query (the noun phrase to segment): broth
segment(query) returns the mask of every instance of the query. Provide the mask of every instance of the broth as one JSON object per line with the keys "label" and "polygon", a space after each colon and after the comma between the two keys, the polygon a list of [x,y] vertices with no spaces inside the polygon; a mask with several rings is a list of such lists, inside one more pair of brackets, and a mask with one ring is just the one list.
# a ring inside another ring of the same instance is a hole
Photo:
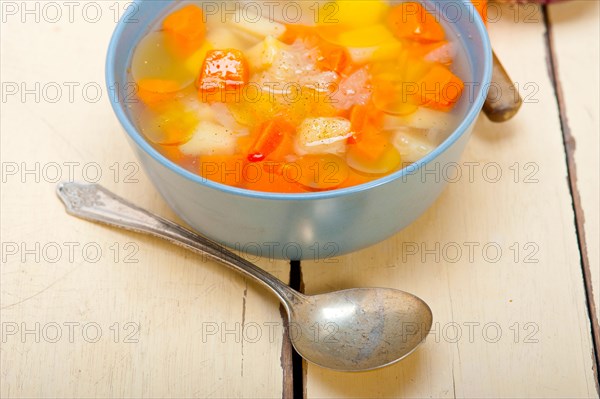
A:
{"label": "broth", "polygon": [[[137,45],[132,58],[130,77],[136,85],[137,102],[129,107],[133,119],[146,139],[171,161],[209,180],[244,189],[283,193],[313,192],[354,186],[379,178],[417,161],[438,145],[454,130],[468,108],[468,96],[463,94],[463,83],[471,74],[463,46],[454,33],[415,2],[393,3],[372,1],[286,2],[288,11],[273,9],[273,2],[184,2],[157,21]],[[291,16],[289,3],[297,12]]]}

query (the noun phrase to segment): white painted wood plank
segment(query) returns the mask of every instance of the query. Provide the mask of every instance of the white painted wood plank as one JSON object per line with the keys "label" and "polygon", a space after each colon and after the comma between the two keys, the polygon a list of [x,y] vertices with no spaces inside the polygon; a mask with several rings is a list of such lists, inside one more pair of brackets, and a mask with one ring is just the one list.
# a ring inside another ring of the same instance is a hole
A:
{"label": "white painted wood plank", "polygon": [[[527,100],[518,116],[506,124],[492,124],[481,115],[462,162],[463,177],[448,188],[434,206],[414,224],[394,237],[371,248],[337,259],[339,263],[303,262],[302,267],[306,292],[313,293],[360,286],[388,286],[415,293],[431,305],[434,315],[434,331],[423,346],[407,359],[390,367],[360,375],[339,373],[308,365],[306,389],[308,398],[337,397],[465,397],[469,398],[526,397],[598,397],[594,380],[591,336],[578,250],[558,110],[546,62],[547,56],[543,18],[538,7],[529,5],[521,8],[502,6],[502,20],[489,26],[495,50],[512,76],[521,86],[532,83],[523,93]],[[475,174],[470,182],[467,162],[476,162]],[[503,174],[497,182],[491,182],[498,166]],[[582,74],[592,73],[590,67],[581,65]],[[520,175],[515,179],[515,162],[519,163]],[[503,253],[497,257],[493,248],[499,248]],[[494,165],[484,174],[484,165]],[[468,247],[474,247],[472,259]],[[530,22],[521,21],[529,15]]]}
{"label": "white painted wood plank", "polygon": [[570,2],[549,7],[549,17],[552,27],[552,42],[556,62],[555,67],[564,102],[564,109],[567,127],[575,142],[574,158],[576,165],[577,185],[584,217],[584,230],[587,243],[586,249],[592,280],[596,317],[600,320],[600,257],[598,241],[600,243],[600,219],[598,205],[600,203],[598,169],[599,171],[600,145],[599,137],[600,125],[599,119],[600,99],[598,70],[600,69],[600,3],[596,1],[576,0]]}
{"label": "white painted wood plank", "polygon": [[[1,314],[2,330],[0,397],[281,397],[283,385],[281,358],[283,330],[278,301],[263,289],[220,266],[159,240],[97,225],[67,216],[54,193],[54,180],[69,178],[71,164],[75,180],[94,181],[97,170],[102,172],[99,181],[113,191],[167,217],[174,218],[139,167],[111,109],[104,86],[104,59],[114,20],[110,2],[92,2],[102,7],[102,18],[96,23],[86,22],[77,12],[71,24],[66,14],[58,23],[35,22],[35,14],[21,23],[21,11],[2,22],[2,83],[16,83],[20,93],[2,100],[1,138],[2,178],[1,206],[2,220]],[[286,282],[290,271],[287,262],[260,260],[261,265]],[[81,89],[86,84],[102,88],[99,102],[87,101]],[[62,96],[53,104],[52,84],[63,88]],[[44,2],[13,2],[17,6],[40,7]],[[21,100],[22,84],[34,89],[33,93]],[[66,85],[70,82],[78,84],[70,101]],[[88,3],[79,3],[78,13]],[[96,262],[96,248],[102,251]]]}

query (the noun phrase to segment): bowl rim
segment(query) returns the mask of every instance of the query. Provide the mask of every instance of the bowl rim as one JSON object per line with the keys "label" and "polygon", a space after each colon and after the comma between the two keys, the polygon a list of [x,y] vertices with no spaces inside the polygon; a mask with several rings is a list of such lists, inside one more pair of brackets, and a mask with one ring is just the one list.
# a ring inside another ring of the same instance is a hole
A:
{"label": "bowl rim", "polygon": [[[375,188],[405,177],[409,172],[413,174],[444,152],[462,136],[475,121],[479,114],[487,95],[487,90],[482,89],[470,104],[466,115],[449,136],[432,151],[419,160],[399,170],[374,180],[359,185],[325,191],[305,193],[271,193],[239,188],[212,181],[185,169],[167,158],[155,149],[142,135],[127,116],[125,111],[118,101],[111,101],[111,105],[117,118],[128,135],[136,145],[160,164],[172,172],[193,182],[212,189],[242,197],[272,200],[303,200],[326,199],[346,196]],[[492,49],[486,27],[470,0],[459,0],[475,17],[473,21],[477,33],[482,40],[484,56],[483,63],[483,78],[482,87],[490,84],[492,69]],[[119,40],[128,24],[124,22],[126,15],[119,21],[112,35],[108,49],[105,65],[105,76],[107,87],[115,87],[117,82],[114,69],[115,58]],[[133,3],[139,6],[145,0],[134,0]],[[421,3],[436,2],[429,0],[417,0]]]}

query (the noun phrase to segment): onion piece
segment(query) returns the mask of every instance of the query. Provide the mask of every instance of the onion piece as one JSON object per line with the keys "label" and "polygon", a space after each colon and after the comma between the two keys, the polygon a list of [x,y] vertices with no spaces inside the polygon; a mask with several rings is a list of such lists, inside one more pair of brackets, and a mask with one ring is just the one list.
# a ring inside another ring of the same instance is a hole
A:
{"label": "onion piece", "polygon": [[308,118],[304,119],[298,128],[296,139],[296,149],[297,153],[302,155],[306,154],[343,153],[346,147],[346,139],[352,135],[350,121],[341,117],[318,117],[316,118]]}
{"label": "onion piece", "polygon": [[404,163],[414,163],[425,156],[432,151],[435,147],[427,137],[427,131],[419,129],[405,127],[400,129],[393,135],[392,140],[393,145],[398,151]]}
{"label": "onion piece", "polygon": [[202,155],[232,155],[235,150],[236,138],[234,132],[216,123],[209,121],[201,121],[198,125],[191,139],[186,143],[179,147],[181,152],[187,155],[191,155],[195,156]]}

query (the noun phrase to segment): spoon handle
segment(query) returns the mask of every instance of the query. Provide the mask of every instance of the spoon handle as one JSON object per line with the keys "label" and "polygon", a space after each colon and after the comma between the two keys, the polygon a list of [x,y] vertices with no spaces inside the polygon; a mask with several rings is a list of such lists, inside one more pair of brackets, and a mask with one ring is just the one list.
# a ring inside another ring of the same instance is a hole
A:
{"label": "spoon handle", "polygon": [[503,122],[512,118],[519,110],[522,104],[522,99],[517,88],[511,79],[498,58],[494,52],[492,52],[493,58],[492,81],[493,85],[491,86],[487,97],[483,107],[483,111],[492,122]]}
{"label": "spoon handle", "polygon": [[57,193],[60,199],[64,202],[67,213],[77,217],[159,237],[220,262],[254,279],[274,292],[287,307],[303,296],[272,275],[213,241],[195,233],[173,222],[145,210],[121,198],[98,184],[85,184],[74,182],[60,182],[57,187]]}

